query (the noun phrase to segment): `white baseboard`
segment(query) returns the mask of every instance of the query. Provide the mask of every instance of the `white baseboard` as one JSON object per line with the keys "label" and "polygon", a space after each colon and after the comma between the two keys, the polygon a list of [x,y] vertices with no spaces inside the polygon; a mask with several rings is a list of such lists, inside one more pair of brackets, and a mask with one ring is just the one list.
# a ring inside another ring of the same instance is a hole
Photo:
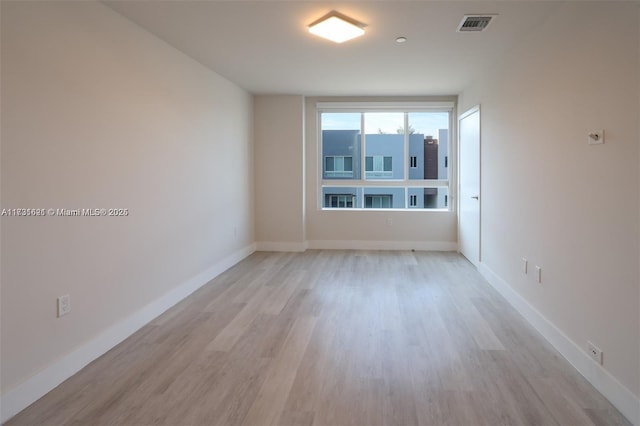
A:
{"label": "white baseboard", "polygon": [[256,242],[256,251],[288,252],[304,252],[307,248],[307,242]]}
{"label": "white baseboard", "polygon": [[500,277],[484,263],[480,263],[478,270],[492,286],[545,338],[600,392],[631,422],[636,426],[640,426],[640,399],[601,366],[594,362],[584,350],[567,336],[550,321],[530,304],[505,281]]}
{"label": "white baseboard", "polygon": [[457,242],[424,241],[377,241],[355,240],[310,240],[307,247],[311,249],[354,250],[408,250],[431,251],[457,251],[458,247]]}
{"label": "white baseboard", "polygon": [[347,250],[409,250],[432,251],[457,251],[458,247],[457,242],[421,241],[378,241],[356,240],[311,240],[303,242],[256,242],[256,251],[297,252],[303,252],[308,249]]}
{"label": "white baseboard", "polygon": [[4,423],[11,418],[76,373],[88,364],[108,351],[165,311],[179,302],[220,274],[254,252],[256,248],[254,243],[231,254],[215,264],[205,271],[188,280],[158,299],[150,303],[132,315],[109,328],[95,337],[87,343],[74,349],[68,354],[5,393],[0,400],[0,422]]}

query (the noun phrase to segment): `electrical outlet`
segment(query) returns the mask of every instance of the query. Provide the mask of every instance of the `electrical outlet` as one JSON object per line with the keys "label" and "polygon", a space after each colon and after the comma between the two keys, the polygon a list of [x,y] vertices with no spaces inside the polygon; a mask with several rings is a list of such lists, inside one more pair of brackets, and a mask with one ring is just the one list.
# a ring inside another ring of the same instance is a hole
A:
{"label": "electrical outlet", "polygon": [[528,270],[528,261],[527,259],[523,257],[522,259],[522,263],[521,268],[523,273],[526,274],[527,274]]}
{"label": "electrical outlet", "polygon": [[68,295],[64,295],[57,298],[57,317],[61,317],[69,313],[70,313],[71,308],[70,301],[70,296]]}
{"label": "electrical outlet", "polygon": [[387,224],[388,226],[392,226],[393,224],[393,219],[391,218],[387,218]]}
{"label": "electrical outlet", "polygon": [[587,341],[588,347],[588,353],[591,358],[597,363],[600,365],[604,364],[603,363],[603,354],[601,350],[592,343],[593,342]]}
{"label": "electrical outlet", "polygon": [[542,283],[541,267],[536,265],[536,278],[538,283]]}

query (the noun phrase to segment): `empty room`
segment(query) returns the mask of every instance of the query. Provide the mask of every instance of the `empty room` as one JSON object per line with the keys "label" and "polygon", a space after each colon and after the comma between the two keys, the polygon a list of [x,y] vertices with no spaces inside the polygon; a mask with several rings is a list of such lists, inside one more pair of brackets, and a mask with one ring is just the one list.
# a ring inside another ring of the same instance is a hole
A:
{"label": "empty room", "polygon": [[640,1],[296,1],[0,0],[0,423],[13,425],[640,425]]}

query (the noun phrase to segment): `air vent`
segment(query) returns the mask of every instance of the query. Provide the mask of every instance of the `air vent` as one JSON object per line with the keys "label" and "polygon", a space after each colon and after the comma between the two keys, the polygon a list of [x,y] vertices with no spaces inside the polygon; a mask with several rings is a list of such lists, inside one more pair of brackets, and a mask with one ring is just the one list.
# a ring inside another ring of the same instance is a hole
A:
{"label": "air vent", "polygon": [[465,15],[462,20],[458,26],[457,31],[460,32],[479,32],[485,30],[491,21],[496,15]]}

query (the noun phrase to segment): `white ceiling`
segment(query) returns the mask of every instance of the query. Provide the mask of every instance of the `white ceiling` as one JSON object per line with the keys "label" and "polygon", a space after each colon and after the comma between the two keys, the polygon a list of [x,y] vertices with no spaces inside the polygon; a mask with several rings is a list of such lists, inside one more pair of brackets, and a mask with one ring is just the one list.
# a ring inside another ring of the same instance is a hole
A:
{"label": "white ceiling", "polygon": [[[487,69],[542,23],[562,3],[546,1],[371,1],[349,2],[283,1],[197,1],[179,0],[157,1],[119,1],[105,0],[103,3],[193,58],[252,93],[271,93],[315,95],[424,95],[457,94],[470,83],[478,73]],[[363,37],[338,45],[309,34],[306,26],[331,10],[336,10],[366,24],[366,33]],[[496,13],[500,14],[483,33],[457,33],[456,28],[464,14]],[[409,39],[404,45],[394,42],[399,35]]]}

